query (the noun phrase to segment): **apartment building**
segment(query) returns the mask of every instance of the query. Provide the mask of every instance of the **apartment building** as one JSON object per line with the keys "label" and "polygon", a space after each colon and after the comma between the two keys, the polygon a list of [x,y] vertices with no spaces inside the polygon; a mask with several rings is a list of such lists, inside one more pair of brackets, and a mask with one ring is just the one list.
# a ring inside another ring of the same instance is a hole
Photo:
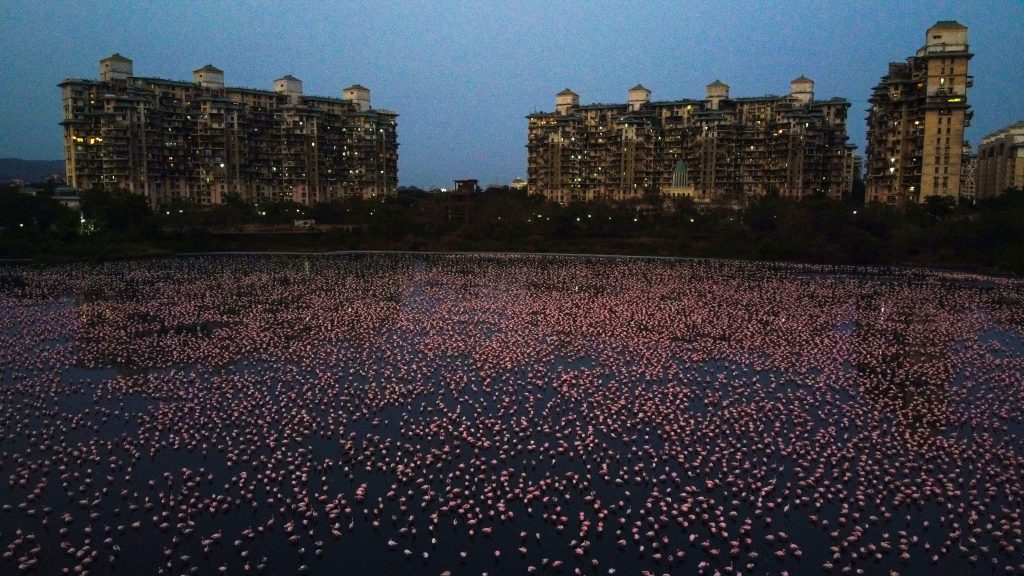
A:
{"label": "apartment building", "polygon": [[975,173],[975,180],[978,199],[996,197],[1011,188],[1024,189],[1024,121],[1020,121],[996,131],[984,137],[978,150]]}
{"label": "apartment building", "polygon": [[976,175],[977,163],[977,154],[972,148],[969,142],[965,140],[962,151],[961,162],[960,202],[973,202],[977,197]]}
{"label": "apartment building", "polygon": [[943,196],[959,202],[962,181],[964,132],[972,117],[967,95],[974,78],[968,74],[968,63],[972,56],[967,41],[967,27],[955,21],[939,21],[927,30],[925,45],[904,62],[890,63],[888,72],[874,88],[869,100],[867,146],[866,201],[897,205],[923,201],[930,196]]}
{"label": "apartment building", "polygon": [[813,81],[803,76],[792,81],[788,95],[739,98],[730,97],[728,85],[717,80],[706,86],[705,99],[651,101],[651,91],[640,84],[627,91],[627,103],[580,105],[578,94],[566,88],[555,96],[555,112],[539,112],[528,115],[528,179],[531,191],[556,202],[589,201],[622,201],[654,196],[688,196],[701,203],[742,203],[753,197],[774,193],[797,199],[817,192],[839,199],[851,190],[853,174],[853,146],[847,143],[846,120],[850,103],[844,99],[815,100]]}
{"label": "apartment building", "polygon": [[192,82],[134,76],[133,61],[117,53],[100,61],[99,80],[67,79],[59,84],[62,91],[67,182],[77,189],[122,189],[146,196],[153,207],[179,201],[207,204],[221,203],[229,193],[253,203],[289,200],[308,205],[349,196],[393,195],[397,187],[397,113],[372,107],[370,90],[357,84],[342,90],[341,99],[304,95],[301,80],[289,75],[274,80],[272,91],[226,86],[223,71],[209,64],[194,71]]}

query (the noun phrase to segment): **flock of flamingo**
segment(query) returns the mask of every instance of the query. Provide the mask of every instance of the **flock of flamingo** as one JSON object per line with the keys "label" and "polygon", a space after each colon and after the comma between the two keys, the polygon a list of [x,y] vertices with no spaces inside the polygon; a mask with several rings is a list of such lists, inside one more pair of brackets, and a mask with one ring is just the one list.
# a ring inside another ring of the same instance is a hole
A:
{"label": "flock of flamingo", "polygon": [[1024,573],[1021,512],[1024,482],[1024,282],[951,273],[726,262],[572,257],[391,254],[305,257],[231,256],[0,270],[0,572],[7,574],[616,574],[824,574]]}

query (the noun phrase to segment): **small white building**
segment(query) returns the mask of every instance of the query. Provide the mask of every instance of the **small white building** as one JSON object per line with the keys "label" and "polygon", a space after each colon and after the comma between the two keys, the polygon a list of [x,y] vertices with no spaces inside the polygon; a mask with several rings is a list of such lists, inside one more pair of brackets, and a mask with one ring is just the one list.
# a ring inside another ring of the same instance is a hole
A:
{"label": "small white building", "polygon": [[59,186],[54,190],[53,197],[54,200],[59,202],[70,209],[77,212],[80,211],[81,207],[80,195],[78,190],[72,187],[64,185],[66,186]]}

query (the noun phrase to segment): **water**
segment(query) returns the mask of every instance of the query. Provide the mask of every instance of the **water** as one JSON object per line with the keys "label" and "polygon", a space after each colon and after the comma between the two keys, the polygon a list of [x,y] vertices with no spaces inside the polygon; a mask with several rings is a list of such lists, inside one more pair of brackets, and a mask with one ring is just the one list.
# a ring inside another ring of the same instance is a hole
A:
{"label": "water", "polygon": [[0,473],[0,553],[3,572],[55,573],[78,566],[91,573],[430,573],[620,573],[826,573],[825,563],[871,573],[1019,571],[1023,382],[1021,283],[938,273],[721,262],[563,257],[379,255],[317,256],[230,256],[29,270],[0,286]]}

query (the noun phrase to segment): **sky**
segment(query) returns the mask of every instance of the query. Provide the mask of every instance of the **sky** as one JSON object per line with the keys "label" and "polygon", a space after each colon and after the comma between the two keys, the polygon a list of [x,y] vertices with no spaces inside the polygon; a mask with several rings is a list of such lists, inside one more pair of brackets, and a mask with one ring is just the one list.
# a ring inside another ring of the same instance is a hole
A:
{"label": "sky", "polygon": [[583,104],[625,102],[627,89],[640,82],[652,91],[652,100],[703,98],[705,85],[718,78],[730,85],[732,97],[788,93],[790,80],[802,74],[814,79],[816,98],[843,97],[851,101],[848,135],[863,155],[867,98],[891,61],[903,61],[925,43],[925,29],[939,20],[957,20],[968,27],[975,84],[967,96],[976,114],[966,136],[976,146],[982,136],[1024,118],[1024,0],[958,1],[758,1],[517,1],[391,0],[374,2],[94,0],[90,1],[0,0],[0,157],[62,159],[60,82],[67,77],[97,79],[99,60],[117,51],[134,60],[134,74],[190,81],[192,70],[209,63],[224,70],[227,85],[269,89],[273,80],[288,73],[302,79],[304,94],[339,97],[343,88],[357,82],[371,89],[373,106],[398,112],[399,176],[401,186],[449,186],[453,179],[477,178],[484,186],[526,176],[527,113],[554,110],[555,93],[567,87],[578,93]]}

